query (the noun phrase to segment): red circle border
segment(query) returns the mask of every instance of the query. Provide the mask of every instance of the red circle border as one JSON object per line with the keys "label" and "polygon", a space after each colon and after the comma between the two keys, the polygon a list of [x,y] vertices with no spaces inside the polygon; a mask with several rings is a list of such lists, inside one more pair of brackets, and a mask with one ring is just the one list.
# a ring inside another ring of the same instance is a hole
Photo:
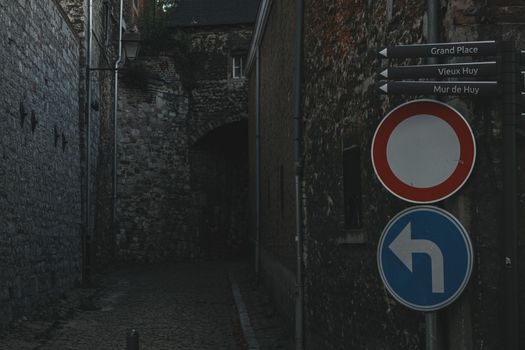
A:
{"label": "red circle border", "polygon": [[[372,143],[372,161],[375,173],[385,188],[398,197],[412,203],[434,203],[449,197],[461,188],[470,175],[474,166],[476,155],[476,148],[474,136],[468,123],[462,115],[456,110],[443,102],[432,100],[423,99],[408,102],[397,107],[387,114],[383,119],[376,130]],[[449,124],[456,134],[460,143],[460,158],[457,166],[451,176],[441,183],[435,186],[427,188],[421,188],[410,186],[400,180],[393,172],[388,163],[387,154],[387,146],[388,140],[394,129],[403,121],[413,116],[422,114],[436,116]]]}

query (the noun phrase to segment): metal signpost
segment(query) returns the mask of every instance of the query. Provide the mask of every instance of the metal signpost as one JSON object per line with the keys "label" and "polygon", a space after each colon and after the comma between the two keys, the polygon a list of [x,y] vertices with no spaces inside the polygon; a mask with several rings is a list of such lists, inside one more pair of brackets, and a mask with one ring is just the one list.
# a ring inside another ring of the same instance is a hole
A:
{"label": "metal signpost", "polygon": [[434,311],[445,307],[454,301],[461,293],[465,287],[472,271],[473,259],[472,245],[466,231],[458,220],[442,209],[431,206],[419,206],[404,210],[397,215],[388,223],[381,236],[378,247],[378,266],[382,280],[390,293],[402,304],[412,309],[420,311]]}
{"label": "metal signpost", "polygon": [[[500,262],[505,270],[505,349],[518,350],[518,308],[517,233],[516,126],[519,114],[519,54],[512,42],[478,41],[467,42],[406,45],[388,47],[378,50],[380,58],[418,58],[427,57],[440,58],[464,56],[477,57],[494,56],[491,61],[390,67],[379,73],[382,79],[401,79],[378,82],[379,94],[412,95],[454,95],[470,97],[492,97],[500,99],[503,114],[504,196],[504,261]],[[416,100],[401,105],[390,112],[377,127],[372,144],[372,162],[377,176],[386,189],[401,199],[413,203],[434,203],[454,194],[466,182],[474,164],[476,154],[475,143],[470,127],[461,114],[442,102],[427,100]],[[387,289],[403,305],[416,310],[430,312],[446,307],[460,295],[468,281],[472,267],[472,247],[467,233],[459,221],[443,209],[429,206],[420,206],[404,210],[388,223],[381,236],[378,248],[378,266],[381,277]],[[419,82],[413,79],[428,79]]]}

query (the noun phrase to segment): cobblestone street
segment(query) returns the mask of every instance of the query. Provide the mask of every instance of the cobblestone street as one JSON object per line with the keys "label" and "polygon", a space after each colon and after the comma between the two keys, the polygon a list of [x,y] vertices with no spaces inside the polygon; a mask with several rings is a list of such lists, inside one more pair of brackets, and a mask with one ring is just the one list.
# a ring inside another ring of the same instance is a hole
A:
{"label": "cobblestone street", "polygon": [[[0,349],[39,349],[43,350],[90,349],[125,349],[127,329],[134,328],[138,330],[140,337],[140,349],[178,349],[197,350],[242,349],[246,348],[236,306],[233,298],[230,277],[234,270],[239,277],[239,265],[222,263],[201,263],[197,264],[157,265],[133,268],[111,273],[100,279],[101,286],[92,298],[82,301],[74,313],[60,321],[54,320],[30,320],[23,322],[0,341]],[[264,322],[267,329],[261,331],[266,332],[270,329],[275,340],[273,344],[283,343],[278,338],[286,335],[275,326],[268,327],[268,315],[261,314],[258,306],[255,307],[255,324]],[[247,301],[256,300],[257,296],[252,289],[247,297]],[[240,282],[241,289],[246,289],[246,280]],[[271,348],[282,348],[279,344]],[[262,344],[269,343],[264,338]]]}

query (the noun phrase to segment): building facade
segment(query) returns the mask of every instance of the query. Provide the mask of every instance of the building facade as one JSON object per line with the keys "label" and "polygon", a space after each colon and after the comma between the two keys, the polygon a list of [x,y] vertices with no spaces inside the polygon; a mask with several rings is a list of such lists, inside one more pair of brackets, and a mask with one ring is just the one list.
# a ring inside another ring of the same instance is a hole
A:
{"label": "building facade", "polygon": [[[0,5],[0,17],[5,24],[1,42],[3,106],[6,112],[1,135],[5,174],[0,189],[1,222],[3,226],[0,265],[0,327],[29,313],[36,307],[62,294],[75,285],[89,283],[91,274],[116,262],[136,261],[149,262],[244,255],[247,248],[247,88],[244,69],[258,1],[246,1],[240,6],[234,1],[178,1],[176,11],[159,27],[150,17],[163,16],[162,10],[143,0],[123,0],[124,20],[120,28],[119,19],[120,1],[42,0]],[[128,61],[119,67],[117,151],[114,147],[114,84],[119,32],[135,31],[139,27],[144,30],[142,54],[136,62]],[[116,213],[113,212],[113,156],[116,150],[118,160]]]}
{"label": "building facade", "polygon": [[[387,112],[410,98],[379,96],[376,85],[377,76],[388,64],[377,56],[377,49],[385,46],[428,42],[429,20],[426,1],[342,1],[326,2],[305,0],[304,5],[304,33],[301,39],[303,51],[299,57],[294,43],[298,20],[295,1],[264,1],[258,16],[248,67],[249,86],[250,198],[252,237],[260,236],[260,272],[291,322],[295,319],[296,287],[296,204],[294,178],[298,169],[302,177],[300,211],[303,216],[304,241],[302,258],[304,270],[304,340],[308,349],[420,349],[425,347],[427,325],[423,313],[409,310],[394,300],[383,285],[378,272],[376,252],[381,232],[391,218],[409,205],[384,189],[375,175],[370,159],[370,147],[375,129]],[[504,244],[503,116],[498,98],[460,98],[451,96],[442,98],[466,117],[474,132],[478,149],[476,165],[466,185],[457,193],[439,204],[457,218],[468,231],[474,247],[474,268],[470,282],[461,296],[451,305],[437,313],[437,337],[443,349],[500,349],[508,342],[511,327],[522,345],[525,323],[509,324],[508,288],[504,284],[506,272]],[[523,20],[517,15],[523,6],[510,1],[477,2],[465,0],[438,1],[439,41],[511,40],[523,48]],[[297,163],[294,158],[294,73],[298,69],[293,57],[298,57],[302,73],[300,104],[301,115],[300,154]],[[523,245],[523,203],[519,201],[518,249]],[[515,199],[521,198],[523,183],[521,169],[524,160],[518,151],[518,188]],[[517,309],[521,315],[525,306],[525,296],[520,285]],[[423,63],[415,59],[391,61],[394,65]],[[522,134],[518,130],[517,151],[523,148]],[[520,281],[523,276],[523,258],[518,260]]]}
{"label": "building facade", "polygon": [[247,148],[246,131],[247,109],[247,88],[243,70],[257,8],[257,1],[244,1],[241,7],[236,1],[199,1],[178,1],[173,12],[156,32],[148,33],[139,58],[122,76],[123,90],[119,103],[121,117],[119,122],[118,213],[119,230],[116,238],[117,254],[122,261],[151,261],[182,260],[242,254],[246,244],[247,218],[246,208],[247,188]]}
{"label": "building facade", "polygon": [[[0,327],[31,312],[34,308],[56,298],[73,287],[89,281],[90,270],[106,265],[114,257],[114,239],[111,208],[113,202],[112,198],[113,68],[116,58],[116,47],[119,22],[119,1],[45,0],[11,2],[0,5],[0,17],[5,24],[2,28],[2,107],[6,112],[1,133],[4,164],[3,180],[0,186],[2,213],[0,217],[2,228],[2,256],[0,262]],[[132,3],[124,2],[124,7],[133,6],[132,11],[127,11],[126,23],[131,26],[138,23],[142,2],[136,0]],[[91,35],[88,26],[89,3],[93,5]],[[87,208],[87,192],[90,198],[89,212]],[[91,100],[89,104],[87,91],[91,91]],[[89,167],[86,163],[89,148]],[[90,37],[93,43],[88,51]]]}
{"label": "building facade", "polygon": [[80,191],[79,130],[79,73],[78,69],[80,40],[61,8],[53,1],[18,2],[0,5],[0,16],[3,23],[0,40],[2,75],[0,86],[2,91],[1,150],[3,156],[0,189],[1,224],[0,285],[0,327],[25,314],[34,307],[56,297],[79,282],[81,277]]}

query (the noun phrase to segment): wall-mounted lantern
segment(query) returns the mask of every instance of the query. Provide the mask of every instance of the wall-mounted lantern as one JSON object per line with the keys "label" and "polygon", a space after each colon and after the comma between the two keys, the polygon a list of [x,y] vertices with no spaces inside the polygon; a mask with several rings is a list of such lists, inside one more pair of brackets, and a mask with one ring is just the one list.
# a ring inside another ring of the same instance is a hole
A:
{"label": "wall-mounted lantern", "polygon": [[127,59],[132,61],[136,59],[139,53],[140,49],[140,37],[141,39],[140,33],[136,30],[124,33],[122,39],[123,46],[126,58]]}

